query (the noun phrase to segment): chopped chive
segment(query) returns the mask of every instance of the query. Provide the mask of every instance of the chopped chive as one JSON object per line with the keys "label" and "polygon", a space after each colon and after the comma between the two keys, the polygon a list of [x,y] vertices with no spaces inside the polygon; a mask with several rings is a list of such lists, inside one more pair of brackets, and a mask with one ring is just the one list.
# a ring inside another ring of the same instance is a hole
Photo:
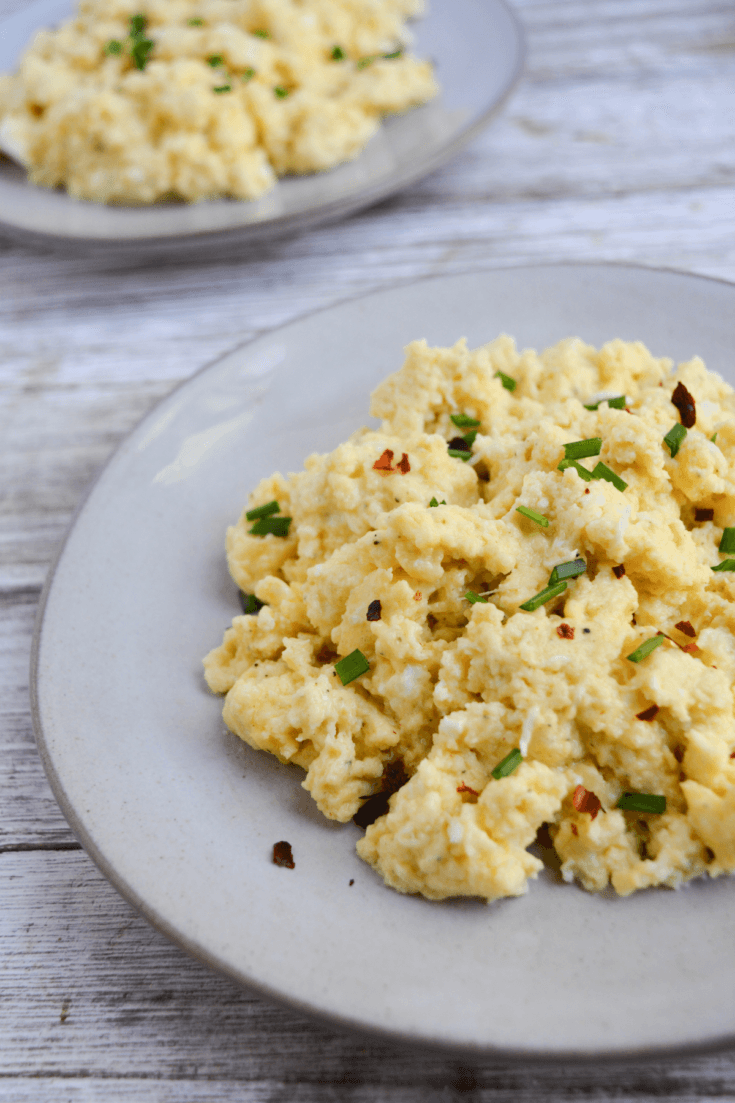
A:
{"label": "chopped chive", "polygon": [[565,459],[558,466],[558,470],[564,471],[568,468],[574,468],[582,479],[587,482],[592,481],[593,477],[592,473],[575,460]]}
{"label": "chopped chive", "polygon": [[263,607],[265,603],[261,601],[253,594],[248,594],[241,590],[239,592],[240,603],[244,614],[249,615],[257,614],[259,610]]}
{"label": "chopped chive", "polygon": [[511,774],[516,770],[523,760],[523,757],[519,748],[514,748],[508,755],[503,758],[491,772],[493,777],[498,780]]}
{"label": "chopped chive", "polygon": [[516,507],[516,511],[545,528],[549,526],[549,520],[543,515],[526,506],[523,505]]}
{"label": "chopped chive", "polygon": [[619,476],[610,469],[607,465],[600,461],[596,465],[592,472],[593,479],[602,479],[609,482],[621,492],[627,488],[628,484]]}
{"label": "chopped chive", "polygon": [[586,571],[586,563],[583,558],[578,558],[572,561],[567,561],[557,565],[553,569],[550,576],[548,585],[552,586],[561,580],[574,578],[579,576]]}
{"label": "chopped chive", "polygon": [[571,442],[564,445],[565,459],[570,460],[576,460],[599,455],[601,450],[602,438],[591,438],[584,440]]}
{"label": "chopped chive", "polygon": [[477,436],[477,430],[471,430],[463,435],[463,438],[471,448],[472,444],[473,445]]}
{"label": "chopped chive", "polygon": [[718,433],[716,431],[710,439],[712,443],[716,443],[716,441]]}
{"label": "chopped chive", "polygon": [[664,442],[668,445],[672,459],[676,456],[683,440],[687,434],[687,430],[681,423],[676,423],[668,433],[663,438]]}
{"label": "chopped chive", "polygon": [[712,570],[717,572],[724,571],[735,571],[735,559],[726,559],[719,564],[711,568]]}
{"label": "chopped chive", "polygon": [[366,56],[359,59],[356,64],[356,69],[362,69],[370,65],[375,60],[375,56]]}
{"label": "chopped chive", "polygon": [[343,50],[339,45],[335,45],[331,52],[331,59],[337,61],[344,60],[345,54]]}
{"label": "chopped chive", "polygon": [[603,402],[607,402],[610,408],[625,409],[626,401],[625,395],[619,396],[607,399],[600,399],[598,402],[590,404],[584,404],[585,409],[592,411],[596,411]]}
{"label": "chopped chive", "polygon": [[338,661],[335,665],[335,670],[338,675],[343,686],[348,684],[360,676],[368,672],[370,668],[368,660],[358,648],[351,653]]}
{"label": "chopped chive", "polygon": [[429,504],[429,507],[437,507],[440,505],[447,505],[446,500],[443,500],[440,502],[433,496]]}
{"label": "chopped chive", "polygon": [[223,93],[231,91],[231,85],[223,85],[221,86],[217,86],[213,88],[213,92],[218,93]]}
{"label": "chopped chive", "polygon": [[204,21],[200,18],[196,17],[188,20],[188,26],[203,26]]}
{"label": "chopped chive", "polygon": [[667,801],[665,795],[660,795],[632,792],[626,792],[621,795],[616,805],[617,809],[646,813],[661,814],[666,811]]}
{"label": "chopped chive", "polygon": [[466,462],[471,458],[472,454],[468,449],[458,450],[460,449],[449,449],[448,450],[448,455],[454,458],[458,458]]}
{"label": "chopped chive", "polygon": [[466,600],[472,604],[479,603],[488,603],[488,597],[477,593],[472,591],[469,591],[464,594]]}
{"label": "chopped chive", "polygon": [[137,70],[144,70],[148,60],[148,55],[153,48],[154,44],[152,40],[137,38],[131,48],[131,54]]}
{"label": "chopped chive", "polygon": [[646,640],[632,653],[626,657],[630,661],[637,663],[649,655],[659,646],[664,642],[665,636],[660,633]]}
{"label": "chopped chive", "polygon": [[119,55],[122,50],[122,43],[117,40],[110,40],[105,47],[105,53],[109,55]]}
{"label": "chopped chive", "polygon": [[459,428],[479,428],[481,421],[473,418],[468,415],[461,413],[450,415],[450,420]]}
{"label": "chopped chive", "polygon": [[520,605],[520,609],[531,612],[564,592],[567,587],[567,582],[562,580],[553,585],[548,585],[540,592],[526,602]]}
{"label": "chopped chive", "polygon": [[248,68],[242,73],[241,78],[245,82],[251,80],[255,75],[255,70],[252,68]]}
{"label": "chopped chive", "polygon": [[516,389],[517,381],[501,371],[497,371],[495,374],[495,378],[500,378],[503,387],[510,392],[512,392]]}
{"label": "chopped chive", "polygon": [[252,509],[246,512],[246,520],[251,521],[271,515],[280,511],[280,507],[277,501],[273,501]]}
{"label": "chopped chive", "polygon": [[268,39],[270,37],[270,33],[266,30],[262,29],[252,31],[253,35],[264,39]]}
{"label": "chopped chive", "polygon": [[402,56],[402,49],[398,49],[398,50],[388,53],[382,55],[383,59],[389,60],[398,58]]}
{"label": "chopped chive", "polygon": [[211,55],[206,59],[208,64],[213,68],[222,66],[224,63],[222,55]]}
{"label": "chopped chive", "polygon": [[130,36],[135,38],[140,36],[144,33],[147,23],[147,17],[142,14],[136,14],[131,17],[130,22]]}
{"label": "chopped chive", "polygon": [[725,527],[722,536],[718,549],[719,552],[726,553],[735,553],[735,527]]}
{"label": "chopped chive", "polygon": [[287,537],[292,518],[288,517],[265,517],[256,521],[252,528],[249,530],[250,534],[262,536],[269,534],[280,537]]}
{"label": "chopped chive", "polygon": [[273,90],[276,97],[281,98],[286,98],[289,94],[288,90],[282,86],[276,86]]}

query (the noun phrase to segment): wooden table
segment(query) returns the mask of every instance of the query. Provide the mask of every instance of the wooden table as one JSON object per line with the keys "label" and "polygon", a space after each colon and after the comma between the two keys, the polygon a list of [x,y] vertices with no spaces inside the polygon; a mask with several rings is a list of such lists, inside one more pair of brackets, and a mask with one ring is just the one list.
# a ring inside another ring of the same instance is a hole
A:
{"label": "wooden table", "polygon": [[[313,310],[412,277],[561,260],[630,261],[735,279],[735,10],[732,0],[514,0],[528,35],[529,60],[522,83],[490,130],[446,168],[406,192],[336,226],[251,250],[244,259],[117,270],[103,263],[35,253],[0,242],[0,386],[2,510],[0,516],[0,678],[0,1099],[16,1101],[242,1101],[262,1103],[513,1101],[534,1100],[735,1100],[735,1052],[576,1067],[462,1060],[339,1033],[240,991],[169,944],[116,894],[76,843],[51,795],[35,749],[28,702],[28,658],[37,599],[51,558],[79,499],[107,457],[136,421],[176,383],[238,342]],[[21,5],[21,0],[0,0],[0,13]]]}

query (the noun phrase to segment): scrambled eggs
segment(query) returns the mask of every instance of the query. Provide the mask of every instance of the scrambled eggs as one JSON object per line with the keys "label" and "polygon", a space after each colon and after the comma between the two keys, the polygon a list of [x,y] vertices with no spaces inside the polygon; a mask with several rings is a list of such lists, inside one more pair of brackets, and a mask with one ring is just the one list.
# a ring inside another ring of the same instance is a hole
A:
{"label": "scrambled eggs", "polygon": [[404,20],[421,13],[424,0],[147,0],[140,13],[126,0],[81,0],[76,18],[53,30],[41,30],[23,56],[17,75],[0,75],[0,137],[27,166],[31,182],[48,187],[64,186],[72,196],[104,202],[148,203],[167,198],[193,200],[226,195],[250,201],[268,191],[279,175],[327,170],[356,157],[379,128],[383,115],[404,111],[433,97],[438,91],[429,63],[417,60],[404,50],[410,39]]}
{"label": "scrambled eggs", "polygon": [[210,688],[225,695],[224,720],[239,737],[307,770],[304,785],[326,817],[369,824],[356,849],[395,889],[434,898],[463,895],[495,898],[522,894],[543,864],[528,848],[538,837],[557,852],[563,878],[594,891],[611,884],[619,894],[735,870],[735,557],[735,443],[735,393],[697,357],[675,368],[639,344],[613,340],[597,351],[574,337],[537,355],[503,336],[478,350],[410,344],[404,366],[375,390],[370,411],[383,421],[380,430],[362,429],[328,455],[311,455],[298,475],[268,477],[256,488],[246,514],[227,533],[228,564],[247,604],[204,663]]}

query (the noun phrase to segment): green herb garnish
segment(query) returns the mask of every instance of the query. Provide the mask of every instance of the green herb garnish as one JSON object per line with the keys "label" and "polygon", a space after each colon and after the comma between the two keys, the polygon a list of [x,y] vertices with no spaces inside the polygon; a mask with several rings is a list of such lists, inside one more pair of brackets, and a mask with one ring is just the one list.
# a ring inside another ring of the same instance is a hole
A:
{"label": "green herb garnish", "polygon": [[267,30],[261,29],[252,31],[253,35],[261,38],[266,39],[270,38],[270,34]]}
{"label": "green herb garnish", "polygon": [[351,653],[337,662],[335,665],[335,670],[338,675],[343,686],[348,684],[360,676],[368,672],[370,668],[368,660],[358,648]]}
{"label": "green herb garnish", "polygon": [[591,438],[584,440],[571,442],[564,445],[565,459],[570,460],[576,460],[599,455],[601,450],[602,438]]}
{"label": "green herb garnish", "polygon": [[246,520],[250,521],[269,516],[280,511],[279,503],[275,500],[252,509],[246,512]]}
{"label": "green herb garnish", "polygon": [[257,520],[253,527],[249,530],[250,534],[262,536],[269,534],[280,537],[287,537],[292,518],[288,517],[276,517],[268,516]]}
{"label": "green herb garnish", "polygon": [[592,473],[575,460],[565,459],[558,465],[558,470],[564,471],[568,468],[574,468],[582,479],[587,482],[592,481],[593,477]]}
{"label": "green herb garnish", "polygon": [[331,52],[331,56],[332,60],[337,61],[344,60],[345,54],[343,50],[339,45],[335,45]]}
{"label": "green herb garnish", "polygon": [[494,378],[500,378],[503,387],[510,392],[512,392],[516,389],[517,383],[514,379],[501,371],[496,371]]}
{"label": "green herb garnish", "polygon": [[548,586],[552,586],[562,580],[578,577],[586,571],[586,563],[582,558],[578,558],[572,561],[567,561],[557,565],[553,569],[550,576]]}
{"label": "green herb garnish", "polygon": [[516,507],[516,511],[545,528],[549,526],[549,520],[544,516],[530,508],[531,507],[523,506]]}
{"label": "green herb garnish", "polygon": [[644,793],[626,792],[621,795],[616,805],[617,809],[646,813],[661,814],[666,811],[667,800],[665,796]]}
{"label": "green herb garnish", "polygon": [[248,68],[242,73],[241,78],[245,82],[251,80],[255,75],[255,70],[252,68]]}
{"label": "green herb garnish", "polygon": [[148,55],[153,48],[154,44],[152,40],[139,38],[135,40],[131,48],[131,55],[137,69],[144,70],[148,59]]}
{"label": "green herb garnish", "polygon": [[382,55],[382,59],[390,60],[398,58],[402,56],[402,49],[398,49],[398,50]]}
{"label": "green herb garnish", "polygon": [[142,14],[132,15],[130,22],[130,36],[134,38],[139,37],[144,33],[147,23],[147,17]]}
{"label": "green herb garnish", "polygon": [[473,429],[463,435],[463,438],[471,448],[472,444],[473,445],[477,436],[477,430]]}
{"label": "green herb garnish", "polygon": [[481,423],[480,420],[473,418],[468,415],[462,413],[450,415],[450,420],[459,428],[479,428]]}
{"label": "green herb garnish", "polygon": [[710,439],[712,443],[716,443],[716,441],[718,433],[716,431]]}
{"label": "green herb garnish", "polygon": [[735,571],[735,559],[726,559],[719,564],[711,568],[714,572],[727,571]]}
{"label": "green herb garnish", "polygon": [[265,603],[261,601],[253,594],[248,594],[240,590],[239,595],[241,606],[244,614],[249,615],[255,615],[263,607]]}
{"label": "green herb garnish", "polygon": [[443,500],[439,503],[436,498],[433,496],[429,504],[429,507],[437,507],[441,504],[442,505],[447,505],[446,500]]}
{"label": "green herb garnish", "polygon": [[676,423],[668,433],[664,436],[663,440],[669,447],[672,459],[677,455],[681,444],[687,434],[687,430],[681,423]]}
{"label": "green herb garnish", "polygon": [[735,527],[725,527],[723,531],[722,537],[717,551],[724,553],[735,553]]}
{"label": "green herb garnish", "polygon": [[665,638],[664,634],[660,633],[646,640],[632,653],[626,657],[630,661],[638,663],[649,655],[659,646],[663,643]]}
{"label": "green herb garnish", "polygon": [[200,18],[196,17],[188,20],[188,26],[203,26],[204,21]]}
{"label": "green herb garnish", "polygon": [[119,55],[122,50],[122,43],[117,40],[110,40],[105,47],[105,53],[109,55]]}
{"label": "green herb garnish", "polygon": [[359,59],[356,64],[356,69],[362,69],[370,65],[375,60],[377,55],[371,56],[366,56]]}
{"label": "green herb garnish", "polygon": [[281,98],[286,98],[289,94],[289,90],[282,86],[276,86],[273,90],[276,97]]}
{"label": "green herb garnish", "polygon": [[597,402],[592,404],[584,404],[586,410],[596,411],[603,402],[607,402],[609,408],[624,409],[626,404],[626,400],[625,395],[619,396],[607,399],[601,399]]}
{"label": "green herb garnish", "polygon": [[523,760],[523,757],[519,748],[515,748],[505,756],[491,772],[493,777],[498,780],[511,774],[516,770]]}
{"label": "green herb garnish", "polygon": [[231,85],[223,85],[221,86],[217,86],[213,88],[213,92],[218,93],[225,93],[231,91]]}
{"label": "green herb garnish", "polygon": [[224,63],[223,57],[220,55],[211,55],[206,59],[209,65],[214,68],[222,66]]}
{"label": "green herb garnish", "polygon": [[552,585],[548,585],[540,592],[526,602],[520,605],[520,609],[531,612],[564,592],[567,587],[567,582],[562,580]]}
{"label": "green herb garnish", "polygon": [[619,476],[615,473],[606,465],[600,461],[591,472],[593,479],[602,479],[609,482],[621,492],[627,488],[628,484]]}
{"label": "green herb garnish", "polygon": [[479,603],[488,603],[488,597],[472,591],[469,591],[464,594],[466,600],[472,604]]}
{"label": "green herb garnish", "polygon": [[454,458],[458,458],[466,462],[471,458],[472,454],[469,449],[463,450],[449,448],[448,451],[448,455]]}

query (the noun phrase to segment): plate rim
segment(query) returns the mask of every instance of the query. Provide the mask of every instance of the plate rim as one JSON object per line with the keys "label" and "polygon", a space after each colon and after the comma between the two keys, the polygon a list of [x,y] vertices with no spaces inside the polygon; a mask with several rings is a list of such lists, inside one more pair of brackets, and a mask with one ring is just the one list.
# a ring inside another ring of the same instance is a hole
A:
{"label": "plate rim", "polygon": [[636,1062],[679,1055],[686,1057],[716,1053],[735,1045],[735,1031],[700,1041],[621,1048],[613,1050],[537,1049],[455,1042],[440,1038],[418,1037],[406,1030],[375,1025],[310,1004],[301,998],[285,994],[265,983],[244,976],[192,938],[182,934],[134,889],[100,850],[81,821],[66,792],[46,744],[39,699],[39,661],[46,607],[56,574],[73,531],[101,479],[137,430],[180,390],[226,359],[267,337],[326,312],[388,292],[428,283],[440,283],[471,275],[498,274],[507,270],[528,271],[571,269],[605,270],[610,268],[669,275],[685,279],[723,285],[735,291],[735,281],[670,267],[623,262],[566,261],[466,269],[460,272],[401,280],[310,310],[237,344],[211,359],[156,400],[120,440],[82,494],[48,568],[38,603],[31,646],[29,694],[35,741],[51,790],[76,840],[108,882],[155,929],[196,960],[242,988],[316,1022],[355,1035],[420,1050],[440,1051],[456,1057],[516,1060],[542,1065],[605,1063]]}
{"label": "plate rim", "polygon": [[528,49],[523,22],[508,0],[494,0],[504,11],[514,33],[515,62],[500,95],[475,120],[438,149],[397,174],[351,194],[289,214],[265,218],[257,222],[236,224],[224,228],[165,233],[140,233],[127,237],[69,235],[24,227],[7,220],[7,212],[0,212],[0,234],[15,240],[55,250],[60,249],[79,255],[95,255],[112,250],[122,257],[143,250],[152,254],[176,254],[191,249],[221,246],[229,241],[230,249],[294,235],[308,229],[333,222],[376,204],[429,175],[450,160],[490,124],[506,103],[525,71]]}

